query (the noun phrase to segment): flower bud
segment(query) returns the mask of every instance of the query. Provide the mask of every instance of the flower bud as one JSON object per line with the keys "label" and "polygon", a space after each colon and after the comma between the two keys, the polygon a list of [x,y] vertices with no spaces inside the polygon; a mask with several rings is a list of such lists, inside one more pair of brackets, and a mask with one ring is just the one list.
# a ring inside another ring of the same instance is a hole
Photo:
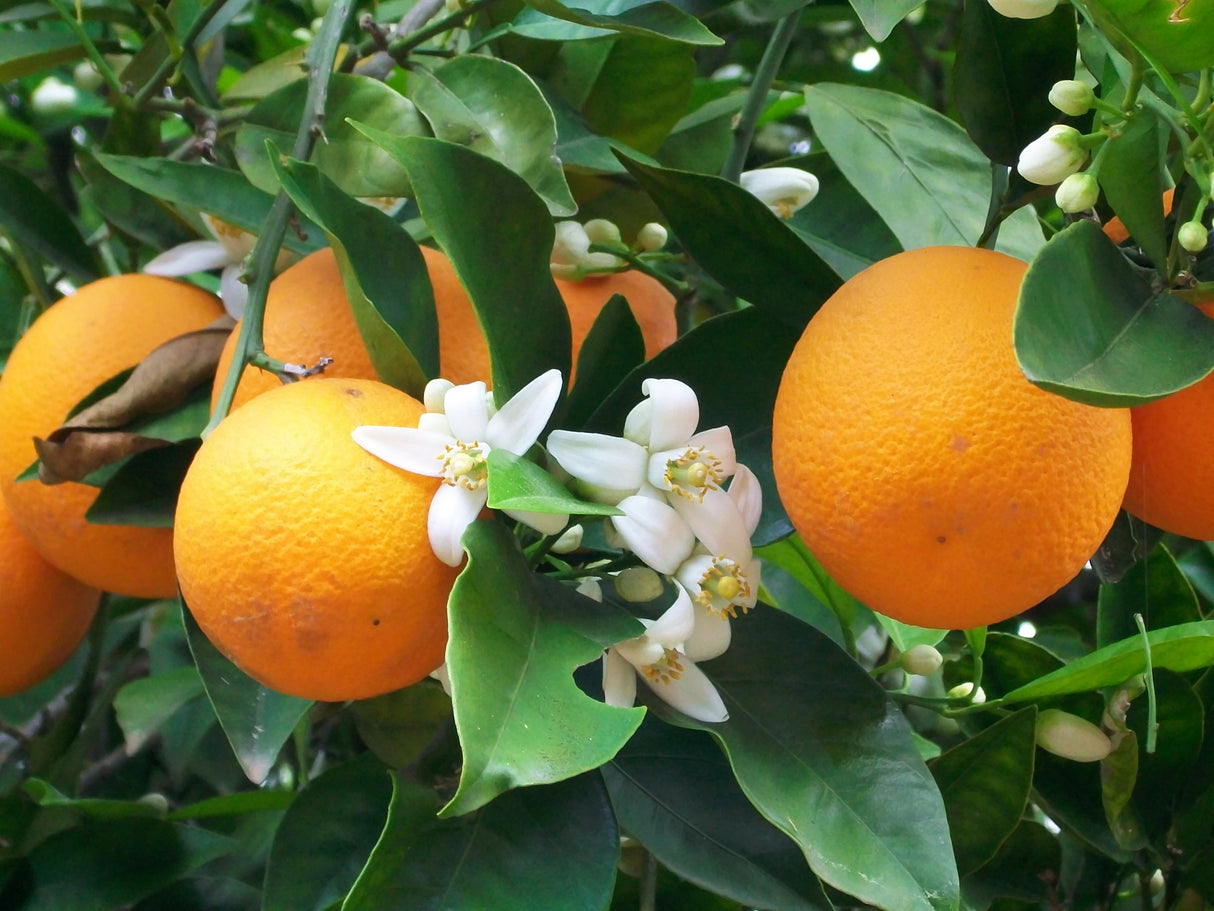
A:
{"label": "flower bud", "polygon": [[1041,18],[1052,13],[1057,4],[1057,0],[989,0],[991,7],[1000,14],[1008,18],[1027,19]]}
{"label": "flower bud", "polygon": [[73,82],[79,90],[92,92],[100,88],[104,83],[104,79],[92,61],[87,59],[79,62],[73,70]]}
{"label": "flower bud", "polygon": [[590,239],[584,227],[576,221],[561,221],[556,224],[551,263],[578,266],[583,260],[587,254],[590,243]]}
{"label": "flower bud", "polygon": [[606,219],[599,218],[587,221],[583,227],[591,243],[609,245],[622,245],[622,240],[620,230],[616,224]]}
{"label": "flower bud", "polygon": [[1045,186],[1056,184],[1078,171],[1087,159],[1087,150],[1081,147],[1081,134],[1073,127],[1066,125],[1053,125],[1040,137],[1027,145],[1020,153],[1017,169],[1021,175],[1031,182]]}
{"label": "flower bud", "polygon": [[1098,726],[1073,714],[1057,709],[1047,709],[1039,714],[1036,724],[1035,738],[1038,746],[1058,756],[1080,762],[1089,762],[1104,759],[1112,750],[1112,741]]}
{"label": "flower bud", "polygon": [[427,412],[445,414],[445,395],[455,386],[451,381],[441,378],[437,378],[427,382],[423,392],[423,403]]}
{"label": "flower bud", "polygon": [[797,168],[785,167],[777,167],[747,171],[741,174],[740,183],[743,188],[760,199],[765,204],[780,218],[786,219],[813,200],[819,190],[819,180],[811,173]]}
{"label": "flower bud", "polygon": [[575,524],[564,531],[551,547],[552,553],[565,554],[573,552],[580,548],[584,537],[584,527],[580,524]]}
{"label": "flower bud", "polygon": [[1090,209],[1095,204],[1099,197],[1099,186],[1097,180],[1088,173],[1082,172],[1067,176],[1058,187],[1055,194],[1055,200],[1060,209],[1065,213],[1072,214]]}
{"label": "flower bud", "polygon": [[625,568],[613,578],[617,592],[624,600],[634,603],[642,603],[654,600],[662,596],[664,589],[661,577],[652,568],[641,566]]}
{"label": "flower bud", "polygon": [[1204,250],[1208,242],[1208,232],[1202,223],[1198,221],[1189,221],[1180,226],[1178,233],[1178,240],[1181,247],[1190,253],[1199,253]]}
{"label": "flower bud", "polygon": [[30,100],[32,109],[38,114],[48,116],[62,114],[70,110],[76,103],[78,96],[78,89],[52,76],[42,80],[31,94]]}
{"label": "flower bud", "polygon": [[1070,116],[1080,116],[1088,112],[1095,103],[1095,96],[1091,87],[1079,80],[1061,80],[1054,83],[1049,92],[1048,99],[1053,106],[1062,112]]}
{"label": "flower bud", "polygon": [[641,250],[648,252],[654,252],[663,248],[668,240],[668,232],[664,226],[655,222],[651,222],[644,225],[637,234],[637,244]]}
{"label": "flower bud", "polygon": [[925,644],[919,644],[912,647],[902,654],[900,664],[903,670],[910,674],[920,676],[928,676],[940,668],[943,663],[943,656],[935,647]]}
{"label": "flower bud", "polygon": [[979,686],[975,692],[974,686],[972,682],[963,682],[953,687],[947,691],[946,696],[951,699],[970,698],[970,702],[974,704],[983,704],[986,700],[986,696],[984,690]]}

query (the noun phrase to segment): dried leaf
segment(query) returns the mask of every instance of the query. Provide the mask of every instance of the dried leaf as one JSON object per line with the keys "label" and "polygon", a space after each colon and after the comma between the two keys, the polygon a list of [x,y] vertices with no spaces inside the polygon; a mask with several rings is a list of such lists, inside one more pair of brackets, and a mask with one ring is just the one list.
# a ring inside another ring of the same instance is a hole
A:
{"label": "dried leaf", "polygon": [[38,477],[43,484],[51,485],[72,481],[79,481],[94,471],[118,461],[130,455],[169,444],[165,441],[148,438],[128,431],[82,431],[69,434],[60,443],[34,438],[34,446],[40,461]]}

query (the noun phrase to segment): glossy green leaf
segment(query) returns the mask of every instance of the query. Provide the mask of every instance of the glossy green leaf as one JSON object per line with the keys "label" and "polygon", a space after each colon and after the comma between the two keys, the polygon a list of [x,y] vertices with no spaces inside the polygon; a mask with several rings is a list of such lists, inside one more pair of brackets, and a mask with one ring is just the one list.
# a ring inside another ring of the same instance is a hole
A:
{"label": "glossy green leaf", "polygon": [[277,170],[280,182],[292,201],[327,234],[342,274],[346,295],[371,361],[381,380],[420,398],[427,380],[438,375],[438,326],[431,287],[424,259],[414,239],[387,214],[347,196],[314,165],[292,160]]}
{"label": "glossy green leaf", "polygon": [[1036,708],[1031,706],[1003,718],[947,751],[928,765],[944,799],[958,869],[962,876],[975,871],[992,859],[1020,822],[1030,795],[1034,767]]}
{"label": "glossy green leaf", "polygon": [[1056,81],[1074,78],[1077,37],[1075,14],[1070,5],[1062,5],[1047,16],[1030,19],[1014,19],[996,12],[988,3],[967,3],[964,9],[960,43],[953,71],[957,108],[971,138],[990,159],[1014,168],[1021,150],[1054,123],[1060,112],[1049,103],[1048,92]]}
{"label": "glossy green leaf", "polygon": [[21,790],[40,806],[69,808],[90,819],[120,819],[136,817],[164,818],[166,809],[164,802],[156,800],[129,800],[98,798],[74,798],[64,794],[48,782],[37,778],[29,778],[25,782]]}
{"label": "glossy green leaf", "polygon": [[[1006,703],[1034,701],[1049,697],[1083,692],[1121,683],[1146,669],[1145,650],[1141,636],[1135,635],[1099,649],[1033,681],[1016,688],[1001,698]],[[1214,666],[1214,621],[1206,620],[1148,631],[1148,637],[1153,668],[1185,672]]]}
{"label": "glossy green leaf", "polygon": [[572,515],[623,515],[617,507],[581,500],[573,495],[548,472],[534,462],[500,449],[490,451],[488,458],[488,504],[489,508],[545,513],[566,513]]}
{"label": "glossy green leaf", "polygon": [[648,719],[624,749],[602,770],[620,826],[653,853],[660,863],[683,878],[744,905],[779,911],[821,911],[832,907],[795,843],[757,812],[739,787],[724,756],[708,735]]}
{"label": "glossy green leaf", "polygon": [[884,41],[901,21],[916,8],[912,0],[850,0],[851,5],[871,36],[878,42]]}
{"label": "glossy green leaf", "polygon": [[997,897],[1010,898],[1045,906],[1056,897],[1056,890],[1061,871],[1061,855],[1058,838],[1043,825],[1033,820],[1025,819],[1016,827],[991,861],[978,871],[965,877],[962,882],[963,892],[963,907],[985,908]]}
{"label": "glossy green leaf", "polygon": [[641,634],[641,624],[623,612],[591,601],[567,586],[546,580],[532,572],[509,531],[497,522],[473,522],[463,536],[469,562],[457,580],[449,600],[450,634],[447,655],[457,728],[464,756],[459,788],[442,812],[445,817],[472,812],[511,788],[560,781],[602,765],[613,756],[639,726],[644,710],[610,707],[584,694],[572,679],[574,669],[598,658],[605,645]]}
{"label": "glossy green leaf", "polygon": [[[330,77],[323,141],[317,143],[311,161],[344,192],[352,196],[408,196],[408,180],[393,158],[351,125],[351,121],[404,136],[426,135],[428,131],[412,102],[379,80],[362,76],[334,74]],[[254,108],[237,132],[235,150],[238,165],[253,185],[270,194],[279,189],[272,161],[266,150],[267,142],[282,150],[291,150],[304,107],[307,82],[301,79],[273,92]]]}
{"label": "glossy green leaf", "polygon": [[1078,221],[1055,235],[1030,266],[1023,281],[1014,324],[1016,355],[1027,377],[1038,386],[1080,401],[1107,407],[1127,407],[1159,398],[1193,383],[1214,369],[1214,323],[1195,307],[1169,294],[1157,294],[1093,222]]}
{"label": "glossy green leaf", "polygon": [[832,579],[802,541],[799,535],[793,534],[777,542],[756,548],[756,552],[764,561],[768,561],[784,570],[812,595],[817,602],[829,608],[838,620],[841,628],[851,628],[860,609],[859,602]]}
{"label": "glossy green leaf", "polygon": [[[273,196],[252,185],[244,175],[237,171],[205,164],[181,162],[165,158],[146,158],[98,153],[96,157],[98,163],[114,176],[153,197],[209,213],[246,231],[257,232],[267,216],[273,203]],[[325,235],[312,221],[301,217],[298,231],[288,230],[283,245],[299,252],[307,252],[325,245]]]}
{"label": "glossy green leaf", "polygon": [[1134,731],[1124,730],[1121,734],[1110,753],[1101,762],[1101,795],[1108,827],[1119,847],[1127,851],[1136,851],[1147,847],[1149,842],[1132,797],[1137,782],[1140,751],[1138,738]]}
{"label": "glossy green leaf", "polygon": [[687,250],[713,277],[733,293],[800,330],[818,308],[842,284],[836,272],[765,205],[737,184],[719,177],[648,166],[630,159],[621,160],[666,216],[674,233]]}
{"label": "glossy green leaf", "polygon": [[265,687],[248,677],[227,659],[205,636],[183,602],[183,616],[188,642],[211,703],[239,763],[251,782],[258,785],[265,780],[284,745],[300,720],[312,705],[312,701],[278,693]]}
{"label": "glossy green leaf", "polygon": [[224,836],[199,828],[148,817],[136,817],[108,820],[95,820],[58,832],[40,843],[28,856],[32,890],[12,911],[111,911],[116,907],[127,907],[196,868],[235,849],[236,842]]}
{"label": "glossy green leaf", "polygon": [[86,50],[73,35],[65,31],[0,29],[0,82],[5,82],[47,70],[86,57]]}
{"label": "glossy green leaf", "polygon": [[1126,39],[1144,51],[1165,68],[1177,73],[1201,70],[1214,65],[1214,5],[1207,0],[1194,0],[1178,5],[1170,0],[1085,0],[1080,6],[1091,18],[1112,35]]}
{"label": "glossy green leaf", "polygon": [[270,811],[285,810],[295,799],[295,792],[286,790],[260,789],[232,793],[204,799],[195,803],[191,803],[170,812],[167,818],[178,821],[191,820],[214,819]]}
{"label": "glossy green leaf", "polygon": [[699,20],[674,4],[658,0],[610,0],[593,4],[593,11],[584,7],[570,6],[555,0],[528,0],[528,6],[552,18],[599,29],[622,33],[663,38],[692,45],[720,45],[722,40],[705,27]]}
{"label": "glossy green leaf", "polygon": [[383,831],[393,788],[390,774],[374,756],[365,754],[331,769],[309,783],[290,806],[275,833],[266,869],[261,911],[324,911],[343,899],[353,885]]}
{"label": "glossy green leaf", "polygon": [[[1062,659],[1038,642],[1005,632],[989,631],[983,657],[984,671],[981,685],[989,698],[997,698],[1065,666]],[[965,664],[965,672],[969,673],[971,665]]]}
{"label": "glossy green leaf", "polygon": [[[887,911],[925,911],[957,908],[958,878],[941,794],[918,754],[903,714],[860,666],[821,632],[779,612],[759,608],[733,624],[732,646],[723,656],[701,665],[719,691],[729,712],[729,721],[714,725],[680,722],[709,731],[724,747],[739,783],[759,812],[798,843],[814,872],[826,883]],[[891,812],[890,793],[897,793],[897,812]]]}
{"label": "glossy green leaf", "polygon": [[[0,164],[0,231],[60,268],[79,284],[99,277],[100,269],[94,253],[85,243],[79,231],[65,211],[35,183],[15,169]],[[0,50],[0,60],[4,59]]]}
{"label": "glossy green leaf", "polygon": [[200,444],[195,440],[138,453],[128,459],[111,475],[86,512],[85,520],[93,524],[124,525],[171,529],[181,484]]}
{"label": "glossy green leaf", "polygon": [[510,790],[473,815],[452,819],[436,819],[436,792],[397,773],[387,824],[367,864],[342,907],[342,911],[442,911],[481,908],[497,911],[564,911],[605,908],[610,901],[619,853],[619,835],[605,788],[598,774],[589,773],[557,784]]}
{"label": "glossy green leaf", "polygon": [[[846,178],[882,218],[906,250],[933,245],[973,245],[982,235],[992,187],[991,163],[956,122],[915,101],[886,91],[849,85],[821,83],[806,88],[806,100],[815,134]],[[1008,219],[1001,227],[997,249],[1029,261],[1045,241],[1030,209]]]}
{"label": "glossy green leaf", "polygon": [[568,188],[560,163],[552,154],[557,140],[556,121],[537,85],[522,70],[505,60],[477,55],[457,57],[432,72],[419,67],[410,78],[410,98],[429,122],[435,137],[465,146],[501,163],[520,175],[547,204],[553,216],[571,216],[577,208]]}
{"label": "glossy green leaf", "polygon": [[549,367],[561,370],[563,376],[569,376],[571,343],[568,315],[549,270],[554,231],[548,209],[525,182],[506,167],[467,148],[441,140],[395,136],[358,125],[406,169],[423,219],[452,263],[473,304],[491,351],[494,394],[500,404]]}
{"label": "glossy green leaf", "polygon": [[628,304],[623,295],[613,294],[598,314],[579,351],[574,382],[561,421],[561,426],[570,429],[580,427],[600,403],[605,390],[614,389],[635,368],[645,360],[644,336]]}
{"label": "glossy green leaf", "polygon": [[139,190],[109,172],[87,150],[79,149],[76,155],[77,164],[88,185],[81,191],[100,211],[106,220],[124,232],[156,249],[164,250],[195,238],[168,210],[156,197]]}
{"label": "glossy green leaf", "polygon": [[1137,634],[1136,614],[1141,614],[1148,630],[1202,620],[1197,594],[1170,552],[1161,544],[1130,570],[1117,585],[1102,585],[1099,594],[1097,622],[1097,646],[1103,646]]}
{"label": "glossy green leaf", "polygon": [[[1109,826],[1103,802],[1101,762],[1082,763],[1056,756],[1043,750],[1037,750],[1034,774],[1034,801],[1055,822],[1094,853],[1125,862],[1134,855],[1119,844]],[[1087,720],[1098,721],[1098,716]]]}
{"label": "glossy green leaf", "polygon": [[[372,698],[358,700],[348,705],[360,738],[386,766],[400,768],[418,760],[423,751],[432,750],[434,741],[443,737],[446,726],[452,725],[451,701],[436,680],[428,679],[417,684]],[[455,740],[452,727],[451,740]]]}
{"label": "glossy green leaf", "polygon": [[1159,271],[1167,272],[1168,243],[1165,237],[1165,215],[1162,199],[1164,189],[1162,159],[1170,134],[1169,128],[1151,108],[1143,107],[1134,113],[1119,132],[1110,138],[1101,151],[1101,162],[1097,177],[1108,203],[1134,239]]}
{"label": "glossy green leaf", "polygon": [[191,665],[184,665],[173,670],[134,680],[124,685],[113,700],[116,719],[122,730],[128,752],[133,755],[174,714],[186,704],[204,695],[205,690],[196,668]]}
{"label": "glossy green leaf", "polygon": [[558,136],[555,153],[567,170],[582,170],[612,173],[623,173],[624,169],[612,150],[617,148],[622,154],[651,165],[658,165],[656,159],[628,147],[620,141],[607,138],[592,130],[581,115],[569,101],[550,89],[541,87],[547,103],[555,118]]}

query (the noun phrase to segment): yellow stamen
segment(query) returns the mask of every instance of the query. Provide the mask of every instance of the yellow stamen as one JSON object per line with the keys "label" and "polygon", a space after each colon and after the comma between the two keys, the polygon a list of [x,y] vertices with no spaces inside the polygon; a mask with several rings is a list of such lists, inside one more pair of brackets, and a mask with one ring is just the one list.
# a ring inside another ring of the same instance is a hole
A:
{"label": "yellow stamen", "polygon": [[640,669],[646,679],[652,683],[659,684],[668,684],[682,676],[684,669],[679,659],[680,655],[678,651],[670,648],[666,648],[661,659]]}
{"label": "yellow stamen", "polygon": [[718,556],[712,565],[700,579],[700,590],[695,600],[700,605],[716,615],[737,618],[735,607],[740,606],[744,614],[750,609],[744,602],[750,599],[751,586],[737,563],[724,556]]}
{"label": "yellow stamen", "polygon": [[487,475],[486,457],[479,442],[465,443],[458,441],[453,445],[449,445],[437,456],[443,463],[443,484],[474,490],[484,485]]}
{"label": "yellow stamen", "polygon": [[710,452],[702,447],[689,447],[679,458],[668,460],[664,480],[669,490],[680,496],[702,502],[706,491],[713,489],[718,489],[723,478],[722,462]]}

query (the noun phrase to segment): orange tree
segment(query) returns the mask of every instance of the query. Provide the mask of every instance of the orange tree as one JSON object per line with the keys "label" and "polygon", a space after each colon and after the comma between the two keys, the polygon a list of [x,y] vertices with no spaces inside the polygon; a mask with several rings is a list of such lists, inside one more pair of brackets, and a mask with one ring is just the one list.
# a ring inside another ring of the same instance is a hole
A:
{"label": "orange tree", "polygon": [[[0,909],[19,911],[393,911],[491,911],[1184,909],[1214,907],[1214,561],[1207,377],[1214,366],[1214,261],[1208,235],[1214,156],[1214,7],[1119,0],[882,0],[847,3],[503,0],[364,2],[0,2],[0,395],[23,419],[0,423],[6,532],[0,555],[0,761]],[[147,272],[191,283],[208,312],[143,345],[177,316],[182,284],[117,302],[148,311],[127,328],[96,307],[98,280]],[[179,584],[121,591],[89,590],[119,565]],[[281,379],[231,415],[245,369]],[[65,545],[52,552],[34,531],[52,521]],[[74,491],[80,515],[39,511]],[[445,375],[475,360],[484,376]]]}

